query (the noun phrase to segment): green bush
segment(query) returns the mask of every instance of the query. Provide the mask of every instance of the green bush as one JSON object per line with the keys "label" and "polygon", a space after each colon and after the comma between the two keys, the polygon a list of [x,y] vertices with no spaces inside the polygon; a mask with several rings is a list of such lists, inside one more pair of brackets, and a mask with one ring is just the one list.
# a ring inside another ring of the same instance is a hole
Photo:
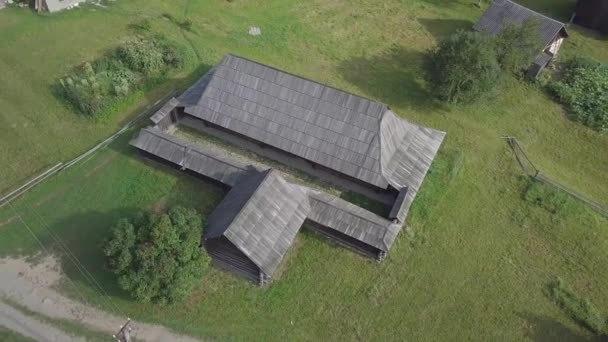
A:
{"label": "green bush", "polygon": [[470,102],[484,96],[499,84],[501,77],[501,70],[490,38],[476,32],[468,32],[460,31],[442,40],[428,55],[426,61],[426,75],[431,87],[432,93],[440,99],[452,103]]}
{"label": "green bush", "polygon": [[130,69],[134,71],[140,72],[146,75],[152,75],[157,74],[164,70],[166,66],[164,58],[164,51],[155,40],[138,37],[130,37],[121,44],[116,51],[116,58],[123,62]]}
{"label": "green bush", "polygon": [[498,61],[504,71],[511,72],[521,76],[521,71],[530,67],[537,55],[538,55],[543,44],[538,33],[539,31],[539,23],[535,20],[527,20],[521,25],[508,24],[497,36],[493,38],[494,46],[497,56]]}
{"label": "green bush", "polygon": [[152,213],[140,214],[134,219],[121,219],[112,230],[112,236],[106,243],[104,250],[110,268],[118,277],[118,283],[121,288],[127,291],[137,300],[145,302],[168,303],[178,302],[187,298],[194,286],[199,282],[209,265],[209,257],[200,247],[200,240],[203,228],[203,220],[194,209],[187,209],[180,207],[176,207],[161,215]]}
{"label": "green bush", "polygon": [[606,321],[598,310],[586,299],[580,298],[570,290],[560,278],[558,278],[549,284],[548,289],[548,295],[569,315],[580,324],[597,334],[602,334],[606,326]]}
{"label": "green bush", "polygon": [[178,45],[159,36],[152,37],[131,37],[126,40],[112,53],[91,63],[86,63],[82,66],[75,69],[73,73],[59,80],[60,95],[84,114],[95,116],[107,109],[119,100],[128,96],[148,82],[162,78],[168,70],[182,67],[184,63],[184,50]]}
{"label": "green bush", "polygon": [[550,88],[562,104],[564,104],[573,119],[597,130],[604,131],[608,130],[608,65],[582,58],[576,58],[568,61],[562,65],[562,69],[558,77],[558,81],[553,83]]}

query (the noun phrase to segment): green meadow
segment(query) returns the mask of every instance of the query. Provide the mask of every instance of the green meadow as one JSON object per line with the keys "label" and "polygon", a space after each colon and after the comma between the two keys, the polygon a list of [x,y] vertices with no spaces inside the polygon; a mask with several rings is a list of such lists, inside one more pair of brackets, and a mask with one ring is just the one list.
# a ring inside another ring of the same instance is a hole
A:
{"label": "green meadow", "polygon": [[[577,294],[588,299],[608,318],[608,220],[574,199],[554,195],[524,178],[502,135],[515,136],[538,168],[550,177],[596,201],[608,204],[608,137],[569,120],[563,109],[538,85],[508,78],[492,97],[471,105],[447,106],[432,99],[423,78],[423,55],[438,39],[458,29],[469,29],[482,12],[474,0],[233,0],[119,0],[105,7],[89,6],[56,15],[36,15],[30,10],[11,8],[0,11],[0,191],[5,192],[60,161],[71,159],[105,138],[146,107],[173,90],[182,90],[229,51],[387,104],[404,118],[448,133],[403,229],[386,261],[378,264],[303,230],[270,288],[260,288],[228,273],[212,268],[186,303],[167,307],[135,303],[116,287],[114,276],[105,269],[101,247],[115,221],[138,210],[161,210],[176,204],[193,206],[208,215],[225,194],[225,189],[140,157],[127,143],[137,130],[131,130],[93,156],[55,176],[0,211],[0,255],[33,255],[43,249],[27,230],[31,228],[46,250],[63,255],[53,234],[66,243],[108,293],[113,305],[64,256],[61,263],[76,287],[67,284],[63,289],[73,297],[138,320],[160,323],[187,335],[220,340],[412,340],[541,341],[593,339],[593,334],[577,323],[547,295],[547,286],[558,276]],[[116,106],[114,115],[100,122],[78,114],[52,93],[53,83],[81,63],[98,58],[134,32],[132,27],[146,18],[154,31],[165,35],[189,48],[186,67],[153,88],[138,92]],[[560,58],[582,54],[608,63],[608,41],[573,25]],[[526,0],[521,3],[565,21],[569,18],[574,0]],[[193,21],[188,31],[162,15]],[[247,35],[248,26],[260,26],[262,36]]]}

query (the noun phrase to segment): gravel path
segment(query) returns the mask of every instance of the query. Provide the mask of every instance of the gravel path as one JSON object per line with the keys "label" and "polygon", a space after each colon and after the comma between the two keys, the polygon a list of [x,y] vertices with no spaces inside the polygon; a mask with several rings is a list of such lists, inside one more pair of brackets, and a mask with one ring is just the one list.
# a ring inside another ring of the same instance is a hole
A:
{"label": "gravel path", "polygon": [[68,334],[48,324],[26,315],[7,304],[0,302],[0,326],[3,326],[8,329],[16,332],[24,336],[29,337],[37,341],[46,342],[58,342],[62,341],[71,342],[77,342],[85,341],[85,339],[81,337],[76,337]]}
{"label": "gravel path", "polygon": [[[109,337],[117,332],[119,326],[125,323],[126,317],[118,317],[68,298],[54,289],[63,276],[58,263],[54,257],[48,255],[35,265],[27,262],[23,259],[4,258],[0,260],[0,295],[27,308],[32,311],[54,319],[64,319],[83,325],[91,330],[106,332]],[[76,339],[56,329],[49,330],[48,324],[39,321],[34,318],[26,316],[8,305],[0,305],[0,324],[27,336],[31,336],[42,341],[80,341],[84,339]],[[141,323],[132,320],[130,325],[133,329],[131,336],[138,340],[155,342],[159,341],[194,342],[199,340],[189,337],[175,334],[163,326]]]}

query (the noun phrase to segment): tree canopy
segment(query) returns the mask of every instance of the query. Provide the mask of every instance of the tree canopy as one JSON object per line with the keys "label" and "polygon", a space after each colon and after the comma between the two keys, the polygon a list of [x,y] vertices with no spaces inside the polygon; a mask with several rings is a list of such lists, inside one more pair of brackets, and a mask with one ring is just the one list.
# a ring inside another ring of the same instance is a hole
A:
{"label": "tree canopy", "polygon": [[493,45],[489,37],[476,32],[459,31],[442,40],[437,47],[430,51],[426,61],[427,79],[430,84],[432,93],[440,99],[452,103],[470,102],[482,96],[496,87],[500,80],[501,70]]}
{"label": "tree canopy", "polygon": [[188,209],[181,207],[176,207],[163,214],[147,213],[140,213],[133,219],[121,219],[112,230],[112,235],[104,247],[104,252],[107,257],[110,269],[118,276],[118,283],[121,288],[129,292],[136,300],[147,302],[171,303],[185,299],[208,268],[209,258],[205,252],[199,247],[203,226],[203,218],[193,209]]}
{"label": "tree canopy", "polygon": [[510,72],[521,75],[521,71],[529,67],[541,50],[543,44],[539,32],[539,21],[532,19],[525,21],[522,25],[508,24],[501,31],[497,36],[493,38],[494,46],[497,55],[497,59],[504,71]]}

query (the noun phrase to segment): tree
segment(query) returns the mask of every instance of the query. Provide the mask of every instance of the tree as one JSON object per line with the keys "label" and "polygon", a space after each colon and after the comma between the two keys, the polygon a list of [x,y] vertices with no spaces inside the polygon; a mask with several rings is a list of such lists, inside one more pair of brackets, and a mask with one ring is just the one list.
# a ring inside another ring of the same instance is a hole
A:
{"label": "tree", "polygon": [[440,42],[438,46],[430,51],[426,60],[427,79],[430,84],[433,94],[442,100],[452,103],[470,102],[481,97],[495,88],[501,79],[501,70],[491,40],[482,34],[475,32],[458,31]]}
{"label": "tree", "polygon": [[140,213],[133,219],[121,219],[113,229],[111,238],[107,241],[104,250],[110,268],[118,277],[118,283],[121,288],[127,291],[137,300],[145,302],[173,303],[185,299],[208,268],[209,258],[200,247],[200,242],[203,225],[203,220],[194,209],[187,209],[180,207],[175,207],[164,214]]}
{"label": "tree", "polygon": [[539,32],[539,22],[534,19],[529,19],[519,26],[511,23],[507,24],[499,34],[494,39],[494,47],[496,51],[498,61],[504,71],[520,74],[522,70],[527,69],[532,63],[537,55],[541,52],[543,45]]}

